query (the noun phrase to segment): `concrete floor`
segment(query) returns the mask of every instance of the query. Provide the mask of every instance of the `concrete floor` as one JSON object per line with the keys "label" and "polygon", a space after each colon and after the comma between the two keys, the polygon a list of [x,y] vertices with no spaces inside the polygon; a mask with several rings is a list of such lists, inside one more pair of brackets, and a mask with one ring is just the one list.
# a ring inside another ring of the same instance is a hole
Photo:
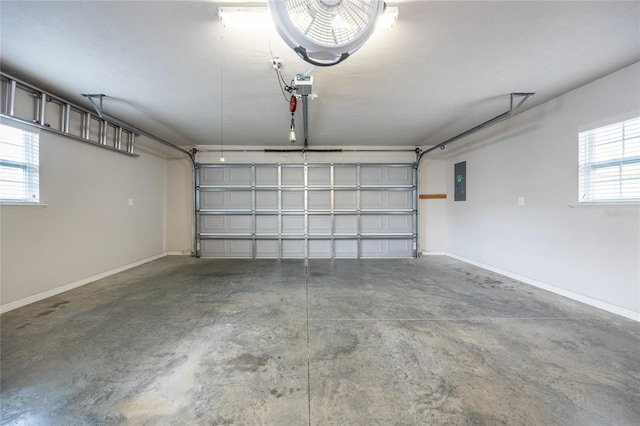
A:
{"label": "concrete floor", "polygon": [[380,425],[637,425],[640,421],[640,324],[633,322],[445,257],[398,260],[332,261],[208,260],[169,256],[98,282],[1,315],[1,420],[3,424],[65,425],[120,424],[145,425]]}

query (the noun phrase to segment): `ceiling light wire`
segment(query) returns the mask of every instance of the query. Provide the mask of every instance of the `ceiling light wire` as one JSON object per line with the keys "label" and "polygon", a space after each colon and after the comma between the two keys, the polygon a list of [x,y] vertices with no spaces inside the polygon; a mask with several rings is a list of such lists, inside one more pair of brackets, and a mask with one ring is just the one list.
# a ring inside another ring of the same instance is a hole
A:
{"label": "ceiling light wire", "polygon": [[[288,86],[284,80],[281,74],[279,66],[275,66],[274,69],[276,73],[276,78],[281,89],[281,91],[285,100],[285,102],[289,103],[289,101],[285,93],[285,90],[290,93],[291,93],[291,86]],[[275,58],[273,54],[270,39],[268,42],[272,63],[274,62],[276,58]],[[284,88],[283,86],[284,83]]]}
{"label": "ceiling light wire", "polygon": [[[281,89],[281,91],[285,100],[285,102],[289,103],[289,99],[288,101],[285,92],[285,90],[290,88],[290,86],[286,85],[286,82],[284,87],[283,88],[283,83],[284,81],[279,70],[277,68],[276,71],[276,78]],[[290,93],[289,89],[287,91]]]}

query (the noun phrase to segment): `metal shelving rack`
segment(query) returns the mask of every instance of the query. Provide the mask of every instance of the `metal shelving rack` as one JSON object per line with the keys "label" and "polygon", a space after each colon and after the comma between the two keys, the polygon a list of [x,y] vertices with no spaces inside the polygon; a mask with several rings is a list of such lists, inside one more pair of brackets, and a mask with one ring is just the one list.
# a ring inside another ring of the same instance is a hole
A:
{"label": "metal shelving rack", "polygon": [[0,106],[0,117],[16,123],[33,127],[126,155],[137,156],[134,152],[136,133],[132,130],[109,120],[100,117],[89,110],[77,105],[4,73],[0,72],[1,95]]}

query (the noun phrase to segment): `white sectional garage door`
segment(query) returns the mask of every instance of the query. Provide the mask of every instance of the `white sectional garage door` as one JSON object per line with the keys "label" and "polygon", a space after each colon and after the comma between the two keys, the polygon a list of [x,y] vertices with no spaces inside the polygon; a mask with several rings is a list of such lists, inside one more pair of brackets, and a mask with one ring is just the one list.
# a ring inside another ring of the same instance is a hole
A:
{"label": "white sectional garage door", "polygon": [[308,164],[198,164],[196,188],[197,220],[197,240],[200,257],[232,258],[381,258],[414,257],[416,253],[416,188],[417,182],[415,164]]}

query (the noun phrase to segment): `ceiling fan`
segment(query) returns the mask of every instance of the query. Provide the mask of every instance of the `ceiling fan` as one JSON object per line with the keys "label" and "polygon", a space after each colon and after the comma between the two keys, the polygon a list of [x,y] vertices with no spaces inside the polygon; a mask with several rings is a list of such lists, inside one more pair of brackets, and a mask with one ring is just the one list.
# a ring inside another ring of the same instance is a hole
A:
{"label": "ceiling fan", "polygon": [[329,66],[336,65],[346,59],[363,45],[373,33],[377,18],[384,12],[385,4],[383,0],[268,0],[269,8],[278,32],[283,39],[302,59],[316,66]]}

